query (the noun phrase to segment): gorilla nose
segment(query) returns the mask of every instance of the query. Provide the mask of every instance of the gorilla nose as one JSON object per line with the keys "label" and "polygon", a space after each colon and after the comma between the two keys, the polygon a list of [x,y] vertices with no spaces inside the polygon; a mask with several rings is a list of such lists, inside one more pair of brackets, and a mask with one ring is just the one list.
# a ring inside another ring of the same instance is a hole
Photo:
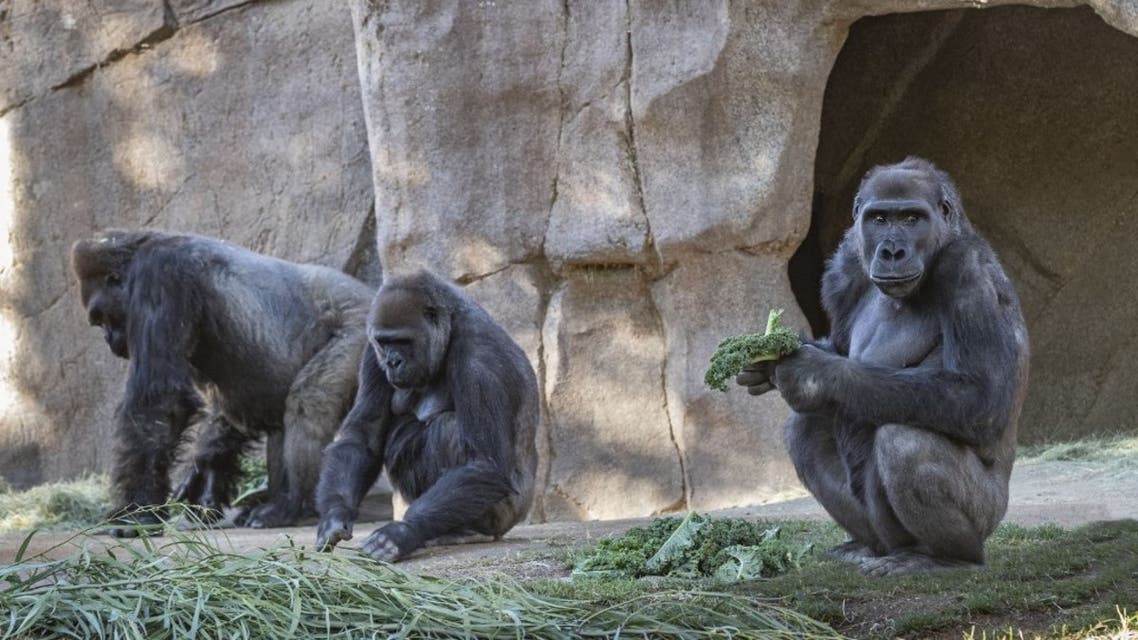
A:
{"label": "gorilla nose", "polygon": [[892,262],[903,260],[906,256],[906,252],[904,248],[892,248],[882,247],[879,252],[879,256],[882,260]]}
{"label": "gorilla nose", "polygon": [[388,369],[396,370],[400,368],[404,362],[403,358],[396,354],[390,354],[386,357],[385,362]]}

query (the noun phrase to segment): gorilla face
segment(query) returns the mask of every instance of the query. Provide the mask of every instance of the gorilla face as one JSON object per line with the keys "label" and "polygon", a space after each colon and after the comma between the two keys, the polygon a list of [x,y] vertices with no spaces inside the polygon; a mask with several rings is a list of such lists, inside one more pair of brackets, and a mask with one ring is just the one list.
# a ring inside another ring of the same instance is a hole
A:
{"label": "gorilla face", "polygon": [[855,199],[855,224],[861,250],[861,261],[870,280],[885,294],[896,299],[906,299],[919,289],[929,263],[948,235],[947,204],[941,204],[937,185],[922,173],[903,170],[892,170],[875,175],[864,184]]}
{"label": "gorilla face", "polygon": [[397,388],[411,389],[424,387],[443,371],[443,365],[449,338],[449,316],[420,292],[408,289],[382,287],[374,300],[369,320],[368,336],[373,349],[391,384]]}
{"label": "gorilla face", "polygon": [[82,279],[80,292],[83,303],[87,310],[89,325],[102,327],[104,334],[104,338],[110,349],[117,356],[124,359],[129,359],[126,325],[126,306],[127,290],[120,274],[116,272],[89,274]]}

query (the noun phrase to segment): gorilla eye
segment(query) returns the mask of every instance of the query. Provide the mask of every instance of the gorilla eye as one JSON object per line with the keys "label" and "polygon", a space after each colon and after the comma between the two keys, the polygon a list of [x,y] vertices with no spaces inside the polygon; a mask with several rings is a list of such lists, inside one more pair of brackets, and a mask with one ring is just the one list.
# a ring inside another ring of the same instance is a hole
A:
{"label": "gorilla eye", "polygon": [[111,287],[117,287],[121,285],[121,281],[120,277],[116,274],[108,274],[105,279],[106,286]]}
{"label": "gorilla eye", "polygon": [[907,225],[912,225],[916,224],[918,220],[918,216],[914,214],[910,214],[904,217],[904,223]]}
{"label": "gorilla eye", "polygon": [[871,221],[875,224],[882,225],[886,223],[886,219],[885,215],[880,213],[876,213],[871,216]]}

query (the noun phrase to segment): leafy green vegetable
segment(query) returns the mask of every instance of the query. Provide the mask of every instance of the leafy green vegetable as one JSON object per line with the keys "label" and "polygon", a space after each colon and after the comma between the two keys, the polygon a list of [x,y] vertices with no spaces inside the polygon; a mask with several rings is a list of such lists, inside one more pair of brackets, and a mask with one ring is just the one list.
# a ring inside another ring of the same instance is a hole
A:
{"label": "leafy green vegetable", "polygon": [[813,552],[813,543],[783,535],[781,528],[737,518],[712,518],[692,512],[682,519],[673,517],[657,519],[649,527],[634,527],[620,537],[604,540],[578,558],[573,573],[574,577],[601,578],[660,576],[682,578],[713,578],[727,583],[776,575],[801,566]]}
{"label": "leafy green vegetable", "polygon": [[765,334],[745,334],[728,338],[721,341],[710,359],[710,365],[705,374],[705,384],[712,389],[727,392],[726,381],[736,375],[748,364],[768,360],[773,360],[796,351],[801,345],[801,340],[795,332],[781,325],[782,309],[772,309],[769,314]]}

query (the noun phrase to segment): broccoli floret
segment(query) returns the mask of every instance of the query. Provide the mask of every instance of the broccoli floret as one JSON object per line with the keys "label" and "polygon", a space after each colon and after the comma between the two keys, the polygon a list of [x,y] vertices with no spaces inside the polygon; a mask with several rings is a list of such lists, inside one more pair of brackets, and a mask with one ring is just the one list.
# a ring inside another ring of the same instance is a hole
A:
{"label": "broccoli floret", "polygon": [[710,365],[705,375],[705,383],[710,388],[724,392],[727,390],[726,381],[736,375],[749,364],[766,360],[773,360],[796,351],[801,345],[801,340],[795,332],[781,325],[782,309],[772,309],[769,314],[765,334],[746,334],[725,339],[720,343],[710,359]]}

